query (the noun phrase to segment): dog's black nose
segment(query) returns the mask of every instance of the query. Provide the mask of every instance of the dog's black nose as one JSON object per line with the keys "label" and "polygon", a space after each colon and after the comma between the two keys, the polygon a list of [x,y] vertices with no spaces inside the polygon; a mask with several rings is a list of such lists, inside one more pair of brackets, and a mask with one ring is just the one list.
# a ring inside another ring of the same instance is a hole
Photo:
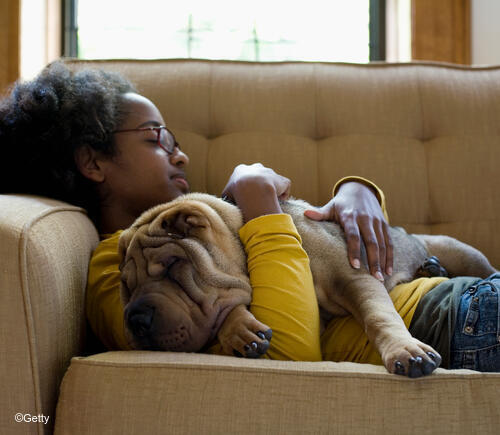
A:
{"label": "dog's black nose", "polygon": [[135,307],[129,312],[128,317],[128,325],[131,330],[135,336],[142,337],[146,336],[149,332],[153,323],[154,309],[153,307],[145,305],[138,306],[140,307]]}

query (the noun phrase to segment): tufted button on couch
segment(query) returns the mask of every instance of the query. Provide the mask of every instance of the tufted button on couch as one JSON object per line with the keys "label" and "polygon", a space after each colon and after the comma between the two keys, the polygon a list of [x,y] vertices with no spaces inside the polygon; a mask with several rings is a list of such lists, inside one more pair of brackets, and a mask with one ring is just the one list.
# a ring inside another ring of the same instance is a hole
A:
{"label": "tufted button on couch", "polygon": [[[84,357],[85,330],[84,297],[88,260],[99,239],[96,230],[81,209],[45,198],[19,195],[0,195],[0,345],[0,380],[0,433],[52,433],[60,434],[195,433],[347,433],[466,433],[497,434],[500,427],[500,374],[438,369],[431,377],[412,380],[388,374],[383,367],[352,363],[260,361],[210,355],[157,352],[104,352]],[[235,164],[261,162],[292,179],[292,193],[316,205],[327,202],[334,182],[345,175],[358,175],[371,179],[385,191],[391,223],[406,227],[408,231],[453,235],[484,251],[496,267],[500,267],[500,195],[497,175],[500,158],[500,67],[470,68],[439,64],[395,64],[255,63],[189,60],[127,61],[67,62],[72,68],[93,67],[118,70],[133,81],[140,92],[157,104],[167,123],[192,161],[187,172],[193,190],[219,194]],[[49,422],[15,423],[15,413],[49,416]]]}

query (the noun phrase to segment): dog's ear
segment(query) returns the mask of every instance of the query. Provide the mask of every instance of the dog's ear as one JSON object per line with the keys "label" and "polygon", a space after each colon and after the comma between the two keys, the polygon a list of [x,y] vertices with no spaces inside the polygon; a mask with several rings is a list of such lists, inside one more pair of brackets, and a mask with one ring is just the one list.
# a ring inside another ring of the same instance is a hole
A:
{"label": "dog's ear", "polygon": [[208,218],[200,212],[196,210],[182,210],[172,216],[163,219],[162,224],[162,228],[168,233],[182,237],[188,237],[198,230],[206,228],[210,225]]}

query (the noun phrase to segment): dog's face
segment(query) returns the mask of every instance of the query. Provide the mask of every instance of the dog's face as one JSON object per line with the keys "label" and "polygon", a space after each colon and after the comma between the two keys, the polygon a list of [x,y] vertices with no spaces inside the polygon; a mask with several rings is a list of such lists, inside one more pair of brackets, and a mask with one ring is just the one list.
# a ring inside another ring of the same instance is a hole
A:
{"label": "dog's face", "polygon": [[188,194],[147,211],[128,229],[123,232],[119,241],[121,280],[121,295],[124,306],[124,322],[127,338],[134,349],[162,350],[188,352],[198,351],[211,342],[229,312],[238,304],[250,304],[251,290],[247,274],[245,253],[238,237],[238,230],[242,224],[241,213],[236,207],[210,195],[200,194]]}

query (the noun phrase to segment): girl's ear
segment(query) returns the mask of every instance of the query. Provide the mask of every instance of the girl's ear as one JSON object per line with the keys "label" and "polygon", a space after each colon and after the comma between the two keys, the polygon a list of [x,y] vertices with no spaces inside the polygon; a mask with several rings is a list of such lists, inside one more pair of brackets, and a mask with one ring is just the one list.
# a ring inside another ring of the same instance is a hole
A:
{"label": "girl's ear", "polygon": [[102,166],[101,166],[98,152],[88,146],[82,146],[75,151],[74,156],[76,165],[79,171],[82,175],[88,179],[98,183],[102,183],[105,179],[105,175]]}

